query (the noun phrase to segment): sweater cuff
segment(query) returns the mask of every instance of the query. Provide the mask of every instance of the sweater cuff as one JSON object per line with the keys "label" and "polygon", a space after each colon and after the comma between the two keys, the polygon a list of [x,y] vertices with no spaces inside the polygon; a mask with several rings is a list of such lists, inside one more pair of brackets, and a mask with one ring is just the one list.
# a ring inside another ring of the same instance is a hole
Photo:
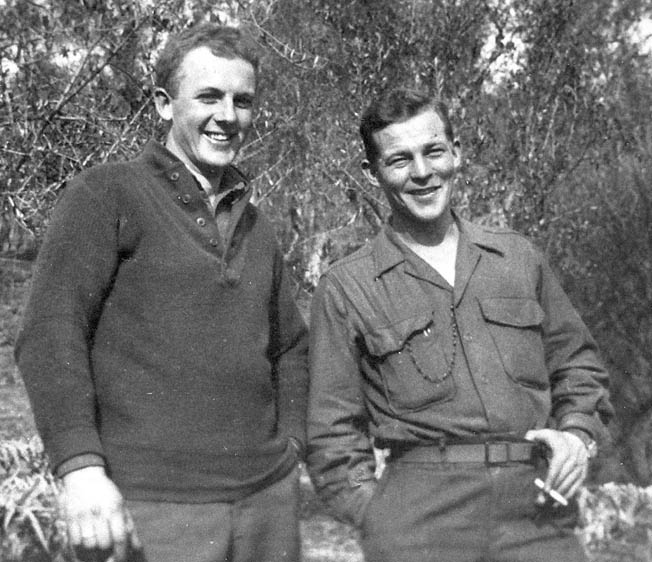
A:
{"label": "sweater cuff", "polygon": [[82,455],[91,454],[104,458],[104,451],[97,430],[93,427],[77,427],[57,432],[43,439],[45,448],[48,454],[53,471],[57,474],[59,465],[73,458]]}
{"label": "sweater cuff", "polygon": [[75,456],[61,463],[56,467],[55,474],[56,477],[61,478],[67,474],[85,468],[92,466],[100,466],[105,467],[105,462],[102,456],[92,453],[88,453]]}

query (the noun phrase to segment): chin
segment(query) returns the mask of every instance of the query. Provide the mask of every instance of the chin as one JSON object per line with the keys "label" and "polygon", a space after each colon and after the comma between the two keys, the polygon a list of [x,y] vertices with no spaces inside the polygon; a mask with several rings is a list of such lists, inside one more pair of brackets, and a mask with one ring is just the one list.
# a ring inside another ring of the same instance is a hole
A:
{"label": "chin", "polygon": [[203,166],[207,168],[222,168],[232,163],[235,157],[236,153],[234,152],[228,152],[230,153],[225,153],[208,158],[203,161]]}
{"label": "chin", "polygon": [[440,222],[445,219],[446,212],[431,212],[421,213],[418,212],[410,214],[409,219],[414,222],[421,223],[425,225]]}

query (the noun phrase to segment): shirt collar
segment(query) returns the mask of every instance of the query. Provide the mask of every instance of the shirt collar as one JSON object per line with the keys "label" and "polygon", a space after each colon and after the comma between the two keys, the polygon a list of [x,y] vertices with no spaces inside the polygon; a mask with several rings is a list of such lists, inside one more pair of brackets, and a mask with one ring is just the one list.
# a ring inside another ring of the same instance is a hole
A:
{"label": "shirt collar", "polygon": [[[396,233],[389,222],[384,227],[372,243],[372,252],[375,269],[374,274],[376,278],[407,260]],[[453,211],[453,216],[457,224],[460,233],[459,244],[473,245],[483,250],[502,255],[505,255],[505,247],[495,230],[481,225],[477,225],[460,217]]]}
{"label": "shirt collar", "polygon": [[372,252],[374,263],[374,277],[377,278],[394,267],[405,261],[405,256],[397,241],[397,235],[390,224],[386,224],[380,232],[372,242]]}
{"label": "shirt collar", "polygon": [[507,253],[508,249],[504,238],[504,234],[509,231],[502,229],[499,230],[488,226],[479,225],[459,217],[454,213],[461,235],[465,242],[476,246],[483,250],[503,256]]}

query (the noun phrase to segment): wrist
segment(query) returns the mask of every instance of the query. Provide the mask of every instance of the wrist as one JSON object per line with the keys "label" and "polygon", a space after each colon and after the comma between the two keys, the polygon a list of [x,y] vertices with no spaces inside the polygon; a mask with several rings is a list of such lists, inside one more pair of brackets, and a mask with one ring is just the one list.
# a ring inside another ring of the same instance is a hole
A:
{"label": "wrist", "polygon": [[106,478],[106,473],[103,466],[85,466],[64,474],[60,479],[65,486],[75,484],[91,481],[97,481],[98,478]]}
{"label": "wrist", "polygon": [[564,429],[564,431],[572,434],[579,438],[582,442],[586,448],[588,454],[589,460],[597,456],[597,443],[589,433],[583,429],[571,427]]}

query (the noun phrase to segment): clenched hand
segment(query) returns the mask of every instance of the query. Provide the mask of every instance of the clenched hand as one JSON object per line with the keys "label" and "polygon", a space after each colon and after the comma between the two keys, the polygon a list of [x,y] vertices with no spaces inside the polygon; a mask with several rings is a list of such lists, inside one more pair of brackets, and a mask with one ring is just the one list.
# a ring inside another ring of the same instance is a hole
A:
{"label": "clenched hand", "polygon": [[115,485],[107,476],[103,467],[89,466],[66,474],[62,479],[62,491],[59,500],[61,510],[66,523],[71,544],[75,547],[82,547],[86,549],[99,549],[112,551],[111,556],[106,562],[123,562],[126,558],[129,546],[138,550],[142,548],[135,531],[133,521],[124,504],[123,497]]}

